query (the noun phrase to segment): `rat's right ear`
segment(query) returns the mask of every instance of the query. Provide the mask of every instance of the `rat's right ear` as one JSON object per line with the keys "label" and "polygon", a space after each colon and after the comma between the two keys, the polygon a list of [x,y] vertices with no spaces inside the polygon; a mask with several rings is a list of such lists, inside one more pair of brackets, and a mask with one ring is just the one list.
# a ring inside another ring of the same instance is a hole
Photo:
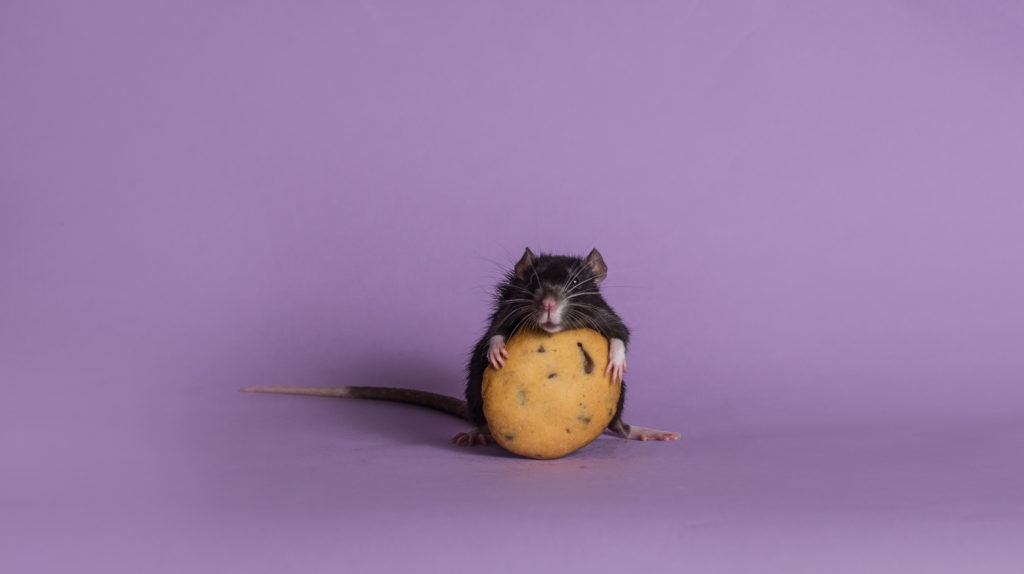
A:
{"label": "rat's right ear", "polygon": [[534,253],[528,248],[526,248],[520,260],[516,264],[514,270],[517,277],[521,279],[525,279],[527,274],[534,263],[535,257]]}

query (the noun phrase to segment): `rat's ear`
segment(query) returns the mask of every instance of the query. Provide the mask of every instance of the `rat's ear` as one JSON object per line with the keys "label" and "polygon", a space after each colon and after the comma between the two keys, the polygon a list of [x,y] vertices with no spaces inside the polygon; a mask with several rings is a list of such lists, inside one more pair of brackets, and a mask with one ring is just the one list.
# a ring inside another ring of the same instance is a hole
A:
{"label": "rat's ear", "polygon": [[536,257],[532,251],[527,247],[524,252],[520,260],[516,264],[514,268],[516,276],[521,279],[525,279],[527,274],[532,266]]}
{"label": "rat's ear", "polygon": [[601,282],[606,278],[608,269],[606,264],[602,256],[598,250],[594,247],[586,257],[585,262],[587,265],[595,275],[597,284]]}

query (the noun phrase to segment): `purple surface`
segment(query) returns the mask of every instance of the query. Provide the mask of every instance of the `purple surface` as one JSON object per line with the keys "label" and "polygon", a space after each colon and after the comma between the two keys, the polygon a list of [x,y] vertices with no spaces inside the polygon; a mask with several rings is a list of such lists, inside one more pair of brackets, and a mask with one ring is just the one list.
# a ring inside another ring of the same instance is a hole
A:
{"label": "purple surface", "polygon": [[[844,7],[808,2],[535,3],[53,2],[5,1],[0,13],[0,572],[394,572],[398,571],[881,572],[1020,572],[1024,564],[1024,194],[1024,12],[1016,2],[858,2]],[[524,248],[582,252],[596,244],[610,263],[607,296],[634,328],[627,421],[684,432],[680,444],[642,444],[603,439],[568,459],[541,463],[447,445],[459,421],[401,406],[238,394],[244,384],[400,384],[459,394],[463,357],[481,329],[491,284]]]}

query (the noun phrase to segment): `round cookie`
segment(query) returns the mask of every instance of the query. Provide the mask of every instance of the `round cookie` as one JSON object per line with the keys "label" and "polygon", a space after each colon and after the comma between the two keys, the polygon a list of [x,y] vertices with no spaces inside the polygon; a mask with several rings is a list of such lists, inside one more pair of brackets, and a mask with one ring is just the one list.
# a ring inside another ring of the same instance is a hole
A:
{"label": "round cookie", "polygon": [[489,366],[485,370],[482,389],[484,413],[492,436],[502,447],[521,456],[538,459],[550,459],[562,457],[587,445],[599,436],[614,416],[621,391],[621,384],[612,382],[611,377],[605,374],[608,358],[608,341],[598,332],[588,329],[577,329],[551,334],[535,331],[522,331],[507,342],[508,357],[502,369],[496,370]]}

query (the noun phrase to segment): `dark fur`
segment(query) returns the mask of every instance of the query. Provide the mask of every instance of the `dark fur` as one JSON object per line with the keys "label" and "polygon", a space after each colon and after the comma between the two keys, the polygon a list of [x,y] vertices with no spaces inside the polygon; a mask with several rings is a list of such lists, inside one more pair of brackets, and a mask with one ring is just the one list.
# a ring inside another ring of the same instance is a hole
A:
{"label": "dark fur", "polygon": [[[487,330],[472,350],[467,366],[467,382],[465,394],[469,421],[482,429],[486,424],[481,396],[483,374],[488,364],[487,354],[490,340],[494,335],[502,335],[508,340],[518,331],[524,329],[539,329],[534,320],[537,305],[544,296],[550,294],[560,300],[566,291],[581,295],[568,300],[562,323],[565,330],[577,328],[592,328],[608,338],[618,338],[629,347],[629,329],[600,293],[599,284],[606,272],[599,255],[597,269],[582,257],[542,254],[536,257],[528,250],[516,269],[510,272],[496,288]],[[624,425],[621,420],[625,397],[626,386],[624,381],[617,411],[608,427],[619,433]],[[529,315],[524,315],[525,305],[530,305]],[[532,304],[516,300],[532,298]]]}

